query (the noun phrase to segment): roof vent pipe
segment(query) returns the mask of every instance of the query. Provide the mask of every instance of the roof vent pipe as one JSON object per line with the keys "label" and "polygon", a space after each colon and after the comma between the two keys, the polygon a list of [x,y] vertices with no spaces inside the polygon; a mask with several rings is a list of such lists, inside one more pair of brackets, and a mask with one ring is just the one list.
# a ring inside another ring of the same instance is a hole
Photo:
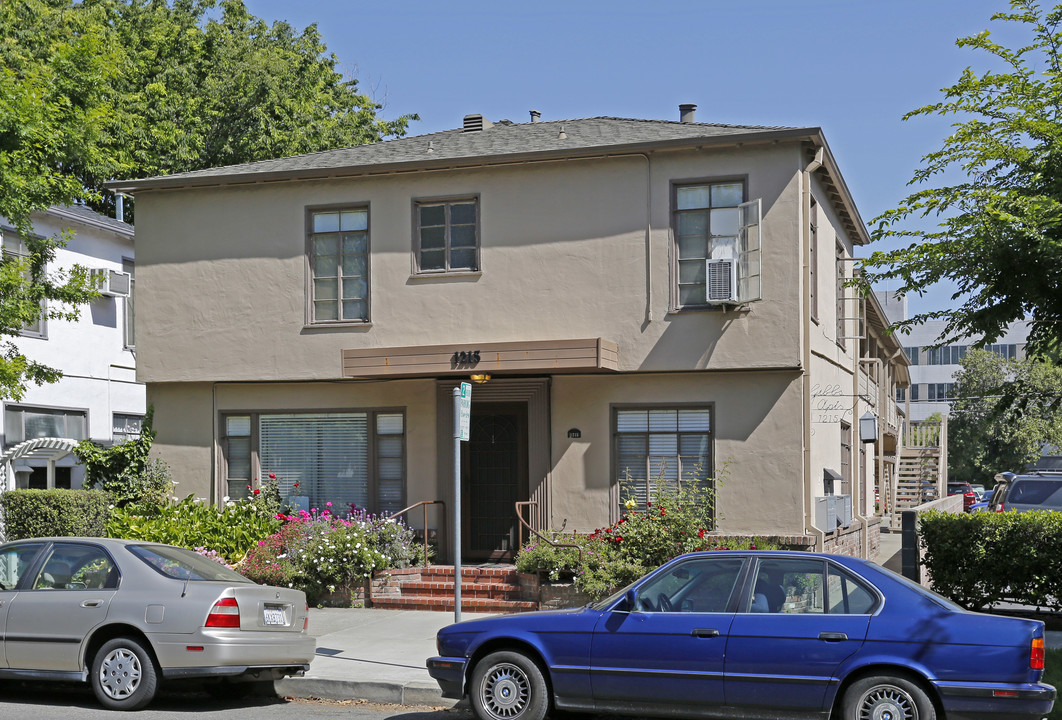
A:
{"label": "roof vent pipe", "polygon": [[696,104],[683,103],[679,105],[680,119],[681,123],[695,123],[695,113],[697,108]]}
{"label": "roof vent pipe", "polygon": [[530,110],[531,122],[533,123],[537,123],[541,121],[541,112],[537,110]]}

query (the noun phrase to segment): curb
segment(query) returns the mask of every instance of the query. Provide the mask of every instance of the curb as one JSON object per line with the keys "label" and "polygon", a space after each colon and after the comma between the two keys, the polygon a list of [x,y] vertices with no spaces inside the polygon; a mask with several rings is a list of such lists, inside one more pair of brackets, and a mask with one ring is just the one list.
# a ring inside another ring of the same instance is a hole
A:
{"label": "curb", "polygon": [[356,681],[306,677],[288,677],[273,683],[277,694],[284,697],[313,698],[332,700],[351,700],[358,699],[387,704],[427,706],[442,706],[451,707],[457,704],[456,700],[443,698],[437,684],[420,682],[400,683],[373,681]]}

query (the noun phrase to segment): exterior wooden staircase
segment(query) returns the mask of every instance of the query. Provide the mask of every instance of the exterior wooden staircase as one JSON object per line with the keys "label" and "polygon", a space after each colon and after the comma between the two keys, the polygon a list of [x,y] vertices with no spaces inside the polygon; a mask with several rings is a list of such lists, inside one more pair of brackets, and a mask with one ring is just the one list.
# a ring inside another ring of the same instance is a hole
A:
{"label": "exterior wooden staircase", "polygon": [[[381,582],[380,576],[374,581],[371,607],[379,609],[393,609],[439,611],[454,611],[454,597],[455,567],[438,565],[387,571],[388,577]],[[477,567],[463,567],[461,590],[462,598],[461,609],[468,612],[503,613],[538,610],[538,602],[524,599],[518,573],[513,565],[493,565]]]}
{"label": "exterior wooden staircase", "polygon": [[907,429],[904,444],[900,449],[896,462],[895,474],[887,484],[883,518],[893,529],[899,529],[901,512],[941,498],[946,494],[947,470],[947,418],[937,422],[911,422]]}

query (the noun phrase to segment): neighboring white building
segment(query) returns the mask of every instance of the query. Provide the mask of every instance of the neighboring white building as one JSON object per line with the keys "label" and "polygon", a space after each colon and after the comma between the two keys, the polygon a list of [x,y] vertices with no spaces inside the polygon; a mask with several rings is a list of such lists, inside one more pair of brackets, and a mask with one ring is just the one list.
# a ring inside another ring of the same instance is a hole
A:
{"label": "neighboring white building", "polygon": [[[938,348],[931,348],[944,334],[946,322],[937,320],[907,329],[898,337],[911,361],[909,370],[911,385],[907,392],[910,397],[910,421],[921,421],[936,413],[950,414],[950,399],[953,395],[956,373],[961,369],[960,362],[973,343],[961,341]],[[985,349],[1003,357],[1014,359],[1024,358],[1029,326],[1025,320],[1011,325],[999,340]],[[876,291],[876,295],[891,324],[908,318],[907,299],[889,291]],[[902,388],[898,393],[897,401],[902,405],[906,397]]]}
{"label": "neighboring white building", "polygon": [[[66,450],[70,443],[52,444],[56,447],[34,448],[33,440],[42,438],[89,439],[108,445],[138,436],[146,407],[145,385],[136,382],[132,292],[134,265],[134,230],[131,225],[101,215],[84,206],[56,207],[33,216],[35,232],[50,237],[70,228],[74,234],[66,246],[57,250],[52,270],[77,265],[106,272],[105,294],[82,308],[78,321],[42,320],[14,342],[27,357],[63,371],[60,382],[39,387],[30,384],[22,401],[4,400],[0,422],[5,468],[4,488],[81,487],[84,471]],[[4,253],[26,252],[22,240],[7,221],[0,218]],[[5,475],[8,467],[14,470],[14,483]],[[53,478],[48,473],[49,459],[54,463]]]}

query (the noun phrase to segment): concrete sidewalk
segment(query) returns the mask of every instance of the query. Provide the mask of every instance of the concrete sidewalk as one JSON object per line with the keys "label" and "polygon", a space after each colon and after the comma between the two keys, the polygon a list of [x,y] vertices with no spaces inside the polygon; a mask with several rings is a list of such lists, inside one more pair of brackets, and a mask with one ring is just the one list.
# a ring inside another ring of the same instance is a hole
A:
{"label": "concrete sidewalk", "polygon": [[[283,679],[275,683],[277,692],[282,696],[319,698],[336,700],[362,699],[378,702],[410,705],[453,706],[457,701],[442,698],[438,685],[428,674],[425,661],[436,654],[435,635],[439,629],[453,622],[454,613],[397,610],[310,608],[309,631],[317,640],[317,653],[306,676]],[[462,621],[488,615],[462,612]]]}

